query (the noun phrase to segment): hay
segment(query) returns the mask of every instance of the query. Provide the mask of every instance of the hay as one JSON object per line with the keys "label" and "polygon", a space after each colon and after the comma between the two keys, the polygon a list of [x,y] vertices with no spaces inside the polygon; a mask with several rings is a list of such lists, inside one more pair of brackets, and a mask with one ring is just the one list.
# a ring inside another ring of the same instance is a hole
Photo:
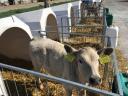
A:
{"label": "hay", "polygon": [[73,35],[69,38],[65,38],[64,41],[64,43],[68,44],[72,46],[77,49],[89,46],[97,49],[98,50],[102,48],[103,44],[103,40],[101,39],[104,37],[96,36],[98,37],[92,36],[79,36]]}
{"label": "hay", "polygon": [[102,35],[103,31],[103,21],[102,23],[103,19],[102,21],[101,16],[99,20],[98,17],[96,18],[82,18],[80,22],[80,24],[73,26],[71,26],[71,32],[75,32],[84,33],[90,35],[96,35],[94,34]]}
{"label": "hay", "polygon": [[128,72],[128,59],[126,58],[125,57],[121,51],[122,50],[116,49],[116,54],[118,62],[119,71],[124,72]]}
{"label": "hay", "polygon": [[103,17],[83,17],[85,18],[81,18],[80,24],[91,25],[103,25]]}
{"label": "hay", "polygon": [[103,26],[92,26],[86,27],[86,25],[82,27],[80,26],[72,26],[71,28],[71,32],[76,32],[90,34],[94,34],[92,35],[97,34],[102,34],[103,30]]}

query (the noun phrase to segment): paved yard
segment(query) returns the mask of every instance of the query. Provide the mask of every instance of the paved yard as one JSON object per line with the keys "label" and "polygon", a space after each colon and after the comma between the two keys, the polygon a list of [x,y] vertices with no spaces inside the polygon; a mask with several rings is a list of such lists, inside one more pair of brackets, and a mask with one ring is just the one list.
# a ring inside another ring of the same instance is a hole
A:
{"label": "paved yard", "polygon": [[127,59],[128,57],[128,0],[105,0],[105,4],[104,5],[109,8],[110,8],[111,12],[114,16],[114,25],[117,25],[119,28],[119,42],[118,47],[123,53],[126,57]]}

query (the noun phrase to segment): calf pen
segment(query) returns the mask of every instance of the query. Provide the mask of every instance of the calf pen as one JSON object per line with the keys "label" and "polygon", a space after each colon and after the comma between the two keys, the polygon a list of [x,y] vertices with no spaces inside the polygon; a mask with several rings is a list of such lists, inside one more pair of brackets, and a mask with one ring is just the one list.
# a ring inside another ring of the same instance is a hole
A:
{"label": "calf pen", "polygon": [[[123,96],[122,93],[123,93],[122,88],[121,89],[119,82],[118,85],[118,89],[119,87],[118,93],[112,93],[112,84],[114,76],[116,75],[118,82],[118,70],[117,63],[115,57],[115,53],[113,53],[112,56],[112,62],[111,62],[108,64],[104,64],[100,65],[100,73],[102,77],[103,81],[104,82],[100,85],[102,86],[95,86],[97,87],[85,85],[70,81],[60,78],[45,74],[29,70],[12,66],[0,63],[1,72],[2,76],[4,79],[5,85],[7,89],[8,96],[65,96],[65,91],[62,85],[60,84],[66,83],[66,84],[80,88],[86,89],[88,94],[88,95],[93,96],[95,95],[93,94],[98,94],[102,96],[106,95],[115,96],[119,96],[119,95]],[[61,39],[62,43],[64,43],[69,44],[78,49],[79,48],[87,46],[90,46],[95,48],[98,50],[104,47],[112,45],[110,44],[110,40],[111,41],[109,37],[102,35],[89,35],[82,33],[76,33],[70,32],[72,33],[61,33],[61,36],[63,36]],[[45,87],[45,81],[48,81],[48,86],[42,91],[38,89],[38,86],[36,82],[36,77],[40,77],[44,79],[43,84]],[[77,91],[73,90],[73,95],[76,96],[77,96]],[[92,93],[93,95],[91,95]]]}
{"label": "calf pen", "polygon": [[[51,76],[37,72],[32,71],[21,68],[16,67],[3,64],[0,64],[1,68],[2,77],[4,78],[5,85],[7,89],[7,92],[9,96],[65,96],[65,91],[62,85],[57,83],[65,83],[69,85],[85,89],[88,91],[88,95],[93,96],[95,95],[93,94],[98,94],[102,96],[105,95],[115,96],[119,96],[119,95],[123,96],[123,92],[119,81],[119,73],[117,65],[117,62],[115,58],[115,53],[113,53],[112,56],[112,62],[105,64],[100,65],[100,72],[103,79],[103,84],[102,82],[101,86],[89,86],[66,80],[57,77]],[[105,24],[97,25],[89,25],[83,24],[75,23],[75,26],[69,26],[69,22],[68,24],[65,24],[62,22],[63,27],[60,28],[62,32],[61,34],[60,32],[60,41],[63,43],[69,44],[74,47],[78,49],[82,47],[89,46],[96,48],[97,50],[101,50],[99,49],[109,46],[111,46],[111,41],[109,37],[105,36]],[[44,78],[43,85],[46,86],[45,80],[46,81],[48,81],[48,86],[44,88],[44,90],[43,91],[39,90],[36,79],[36,77],[39,77]],[[115,74],[118,84],[118,93],[112,93],[112,85]],[[73,95],[76,96],[77,96],[77,93],[74,89],[73,91]],[[105,19],[101,19],[101,22],[105,23],[104,22]],[[51,30],[51,36],[53,33],[53,37],[55,32],[52,32]],[[76,20],[78,21],[81,20],[80,18]],[[68,22],[71,19],[67,19]],[[86,30],[90,30],[91,31],[86,31]],[[46,31],[46,35],[48,35],[47,33]],[[76,26],[77,24],[77,28]]]}
{"label": "calf pen", "polygon": [[[68,32],[66,33],[71,32],[76,32],[83,33],[83,32],[87,34],[92,34],[92,35],[96,34],[101,35],[105,35],[107,25],[106,20],[106,8],[102,8],[101,10],[100,8],[100,15],[98,16],[88,16],[84,15],[83,18],[81,14],[80,16],[81,11],[80,10],[76,10],[74,9],[75,12],[70,15],[73,17],[62,17],[61,19],[61,23],[62,29],[61,27],[61,32]],[[86,11],[85,13],[87,13]],[[84,14],[83,12],[82,14]]]}

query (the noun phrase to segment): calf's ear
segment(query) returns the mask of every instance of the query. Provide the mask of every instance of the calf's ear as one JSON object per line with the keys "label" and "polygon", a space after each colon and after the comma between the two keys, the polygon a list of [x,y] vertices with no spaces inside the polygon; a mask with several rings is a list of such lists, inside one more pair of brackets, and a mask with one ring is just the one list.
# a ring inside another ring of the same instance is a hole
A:
{"label": "calf's ear", "polygon": [[71,53],[75,51],[75,49],[69,45],[65,44],[64,47],[67,53]]}
{"label": "calf's ear", "polygon": [[104,48],[102,49],[97,51],[98,54],[101,55],[99,54],[109,55],[113,52],[113,48]]}

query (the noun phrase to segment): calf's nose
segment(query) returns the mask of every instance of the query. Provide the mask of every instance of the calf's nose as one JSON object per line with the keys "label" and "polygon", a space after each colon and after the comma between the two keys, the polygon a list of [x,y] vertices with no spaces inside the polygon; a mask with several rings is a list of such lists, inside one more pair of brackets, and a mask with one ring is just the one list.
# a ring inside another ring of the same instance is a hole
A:
{"label": "calf's nose", "polygon": [[99,77],[92,77],[89,79],[89,83],[93,85],[96,85],[101,84],[101,78]]}

